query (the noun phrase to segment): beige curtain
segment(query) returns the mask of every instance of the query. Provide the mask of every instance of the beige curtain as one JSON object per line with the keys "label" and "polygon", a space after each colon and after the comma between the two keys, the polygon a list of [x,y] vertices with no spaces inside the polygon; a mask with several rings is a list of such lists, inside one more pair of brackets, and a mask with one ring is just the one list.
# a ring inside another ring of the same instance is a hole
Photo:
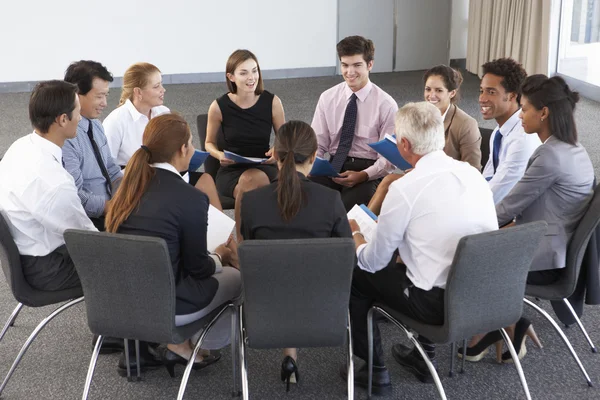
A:
{"label": "beige curtain", "polygon": [[480,76],[482,64],[497,58],[510,57],[521,63],[529,74],[541,73],[548,74],[549,41],[551,0],[470,0],[469,7],[468,41],[467,46],[467,70]]}

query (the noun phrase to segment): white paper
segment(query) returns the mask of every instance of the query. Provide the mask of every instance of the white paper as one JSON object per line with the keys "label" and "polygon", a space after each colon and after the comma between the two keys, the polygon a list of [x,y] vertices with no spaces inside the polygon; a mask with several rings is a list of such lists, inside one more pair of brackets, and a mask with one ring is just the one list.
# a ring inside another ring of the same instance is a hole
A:
{"label": "white paper", "polygon": [[208,216],[207,246],[207,251],[212,252],[220,245],[226,242],[231,234],[235,225],[235,221],[211,205],[209,205]]}
{"label": "white paper", "polygon": [[372,236],[376,228],[377,224],[359,205],[354,205],[354,207],[349,211],[347,215],[348,219],[354,219],[359,224],[360,230],[364,237],[367,242],[371,241]]}

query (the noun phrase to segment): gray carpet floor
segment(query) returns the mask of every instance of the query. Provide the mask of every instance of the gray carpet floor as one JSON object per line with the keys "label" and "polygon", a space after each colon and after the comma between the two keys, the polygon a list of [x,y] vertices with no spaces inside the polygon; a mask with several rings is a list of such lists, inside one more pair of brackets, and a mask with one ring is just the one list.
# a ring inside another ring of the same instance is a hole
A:
{"label": "gray carpet floor", "polygon": [[[2,395],[2,399],[75,399],[80,398],[91,352],[92,335],[87,328],[84,304],[80,304],[66,311],[48,325],[33,344]],[[345,359],[344,349],[319,349],[300,349],[299,356],[301,380],[287,395],[278,375],[281,358],[280,350],[250,350],[248,354],[250,396],[255,399],[346,399],[345,384],[338,375],[339,366]],[[522,364],[534,399],[598,399],[600,395],[597,388],[588,388],[581,373],[558,336],[548,323],[527,307],[523,314],[531,319],[545,348],[537,349],[528,341],[528,352]],[[467,364],[465,373],[449,379],[449,346],[440,346],[438,352],[439,372],[449,399],[525,399],[514,365],[498,365],[490,354],[477,364]],[[171,379],[163,368],[146,373],[142,382],[130,383],[116,373],[117,354],[99,357],[89,399],[175,399],[183,369],[176,369],[177,379]],[[300,119],[310,122],[320,93],[340,81],[340,77],[266,81],[265,87],[282,98],[287,120]],[[382,324],[384,347],[393,382],[393,393],[381,399],[429,399],[437,397],[434,386],[421,383],[395,363],[389,351],[392,344],[398,342],[408,343],[407,338],[390,324]],[[185,116],[195,133],[195,116],[200,113],[206,113],[211,101],[226,91],[225,84],[167,85],[166,105]],[[231,356],[227,347],[220,362],[204,370],[192,373],[186,394],[189,399],[228,399],[231,395]],[[28,93],[0,94],[0,154],[4,153],[12,141],[32,131],[27,116]],[[20,347],[34,328],[55,307],[46,307],[38,309],[25,309],[0,344],[0,377],[5,375]],[[600,122],[600,105],[584,98],[578,106],[576,117],[581,141],[588,150],[597,174],[600,170],[600,141],[595,134]],[[392,95],[401,104],[422,99],[421,72],[373,74],[371,80]],[[592,354],[578,329],[574,327],[565,330],[595,384],[600,386],[600,354]],[[481,121],[477,106],[478,78],[467,74],[463,86],[463,98],[459,106],[477,118],[482,126],[493,127],[493,123]],[[600,345],[599,307],[586,306],[583,320],[592,339]],[[4,279],[0,277],[0,320],[2,325],[16,304]],[[105,116],[117,105],[120,89],[113,88]],[[366,398],[366,391],[356,388],[356,398]],[[549,304],[541,302],[542,306],[550,312]]]}

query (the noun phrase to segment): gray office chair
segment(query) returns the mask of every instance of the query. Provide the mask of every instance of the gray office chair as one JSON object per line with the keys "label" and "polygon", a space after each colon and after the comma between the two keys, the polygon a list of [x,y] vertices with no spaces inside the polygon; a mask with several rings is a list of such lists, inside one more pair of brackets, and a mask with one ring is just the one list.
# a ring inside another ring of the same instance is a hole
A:
{"label": "gray office chair", "polygon": [[374,304],[368,315],[369,373],[368,394],[371,395],[373,344],[373,317],[376,310],[406,332],[427,364],[432,375],[441,399],[447,399],[437,372],[419,343],[408,330],[412,329],[435,343],[451,343],[480,333],[500,330],[512,356],[527,398],[531,398],[523,372],[515,350],[504,328],[514,323],[521,317],[526,279],[533,256],[546,230],[547,225],[543,220],[515,227],[463,237],[459,242],[450,270],[445,291],[444,309],[445,313],[443,325],[429,325],[415,320],[383,304]]}
{"label": "gray office chair", "polygon": [[18,249],[14,241],[4,216],[0,214],[0,261],[4,274],[14,296],[18,303],[11,315],[5,324],[0,334],[0,340],[14,323],[23,306],[38,307],[67,302],[56,309],[38,324],[26,341],[19,352],[0,387],[1,394],[24,355],[41,330],[53,319],[63,311],[84,300],[81,287],[57,291],[42,291],[31,287],[24,277]]}
{"label": "gray office chair", "polygon": [[348,363],[348,395],[352,400],[354,387],[351,334],[348,310],[352,273],[355,263],[354,242],[349,238],[332,238],[327,239],[269,240],[246,240],[239,247],[240,270],[244,289],[244,301],[239,313],[241,338],[240,343],[240,358],[243,400],[248,400],[246,348],[326,347],[343,345],[347,335]]}
{"label": "gray office chair", "polygon": [[[197,126],[200,143],[199,144],[201,150],[205,151],[205,145],[207,130],[207,126],[208,114],[199,114],[197,117]],[[220,161],[209,155],[204,163],[204,171],[210,175],[216,182],[216,176],[220,166]],[[230,197],[219,194],[219,196],[223,209],[233,209],[235,205],[235,198]],[[217,147],[221,150],[224,148],[225,144],[221,127],[219,127],[217,135]]]}
{"label": "gray office chair", "polygon": [[490,152],[490,139],[493,129],[485,128],[480,127],[481,141],[481,158],[482,172],[489,158]]}
{"label": "gray office chair", "polygon": [[[99,336],[92,355],[84,388],[82,399],[87,398],[96,363],[103,337],[108,336],[162,343],[181,343],[203,330],[185,370],[177,398],[182,400],[193,363],[207,333],[216,321],[228,308],[232,309],[232,328],[236,328],[237,319],[234,305],[230,302],[225,303],[204,318],[183,326],[175,326],[175,281],[167,246],[164,239],[144,236],[127,235],[68,229],[64,234],[67,247],[79,274],[86,300],[87,317],[90,330]],[[235,343],[235,335],[232,335],[232,349],[233,371],[236,372]],[[139,380],[139,358],[137,358],[137,376]],[[236,392],[236,377],[234,373],[234,392]],[[126,375],[131,376],[129,369]],[[129,359],[125,362],[129,367]],[[126,358],[129,353],[126,348]]]}
{"label": "gray office chair", "polygon": [[[582,323],[573,309],[567,298],[575,291],[581,268],[583,257],[591,237],[600,222],[600,184],[594,189],[594,194],[588,209],[579,223],[567,248],[566,263],[563,274],[558,281],[550,285],[526,285],[525,295],[545,300],[565,302],[590,346],[592,352],[596,353],[596,349]],[[565,334],[551,316],[544,310],[528,299],[523,301],[547,319],[558,333],[569,350],[583,374],[589,386],[593,386],[590,378]]]}

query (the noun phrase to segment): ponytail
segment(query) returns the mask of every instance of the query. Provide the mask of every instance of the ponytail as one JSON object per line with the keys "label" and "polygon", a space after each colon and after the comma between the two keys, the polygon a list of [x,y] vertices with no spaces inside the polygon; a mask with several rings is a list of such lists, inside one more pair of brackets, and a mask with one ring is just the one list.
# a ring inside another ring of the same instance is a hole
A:
{"label": "ponytail", "polygon": [[285,222],[289,222],[299,211],[302,205],[302,191],[299,177],[297,172],[295,159],[293,151],[290,151],[281,162],[282,164],[279,173],[279,177],[277,189],[277,194],[278,202],[282,218]]}

